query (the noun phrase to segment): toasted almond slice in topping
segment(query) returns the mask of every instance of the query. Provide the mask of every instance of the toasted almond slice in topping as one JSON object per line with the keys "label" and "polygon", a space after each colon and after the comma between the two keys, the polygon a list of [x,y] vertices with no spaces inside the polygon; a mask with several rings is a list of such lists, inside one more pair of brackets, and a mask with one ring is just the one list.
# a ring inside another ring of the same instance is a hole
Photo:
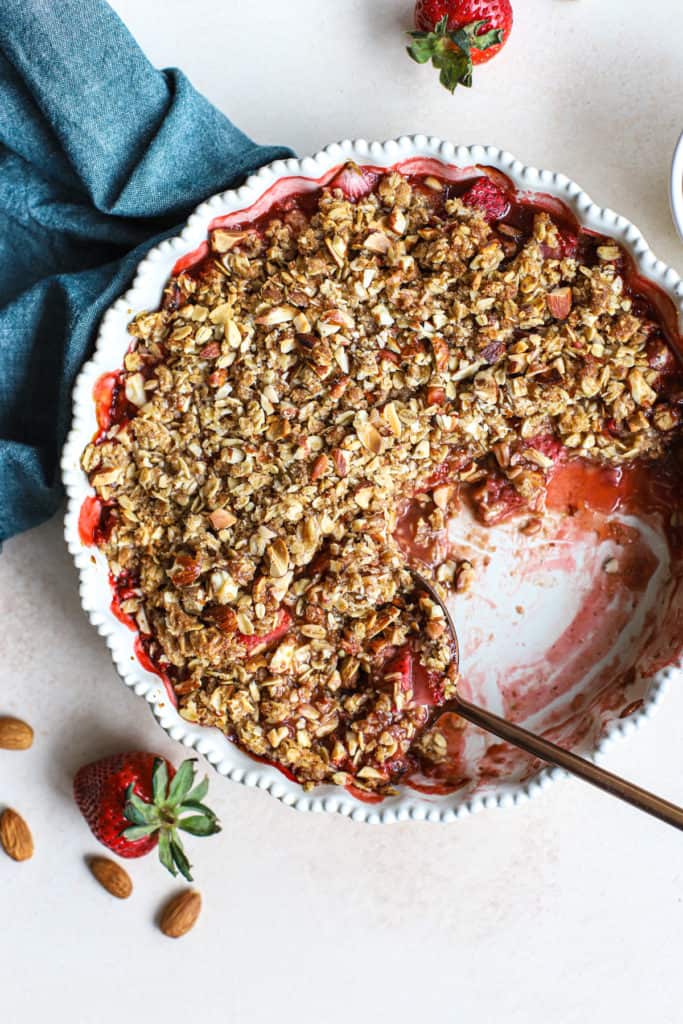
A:
{"label": "toasted almond slice in topping", "polygon": [[255,323],[264,326],[275,326],[284,323],[291,322],[299,312],[295,307],[287,305],[273,307],[255,318]]}
{"label": "toasted almond slice in topping", "polygon": [[324,453],[323,453],[317,457],[313,465],[310,478],[312,482],[316,481],[326,473],[329,467],[329,457]]}
{"label": "toasted almond slice in topping", "polygon": [[391,246],[390,240],[386,235],[381,232],[373,232],[364,240],[364,248],[372,252],[380,254],[385,254]]}
{"label": "toasted almond slice in topping", "polygon": [[218,305],[210,312],[209,317],[210,321],[215,324],[221,323],[224,324],[228,322],[231,318],[233,310],[231,303],[225,302]]}
{"label": "toasted almond slice in topping", "polygon": [[228,252],[233,248],[248,238],[250,233],[246,231],[232,231],[225,229],[216,229],[211,234],[211,246],[214,251],[222,254]]}
{"label": "toasted almond slice in topping", "polygon": [[209,515],[209,519],[213,527],[217,530],[221,530],[233,526],[237,521],[236,517],[228,509],[217,509]]}
{"label": "toasted almond slice in topping", "polygon": [[390,402],[383,408],[382,416],[395,437],[400,438],[402,434],[402,424],[397,412],[395,402]]}
{"label": "toasted almond slice in topping", "polygon": [[533,447],[523,449],[522,455],[528,460],[534,463],[544,469],[550,469],[554,464],[552,459]]}
{"label": "toasted almond slice in topping", "polygon": [[269,576],[275,579],[283,577],[288,571],[290,559],[289,552],[287,545],[283,539],[278,537],[266,549],[265,557]]}
{"label": "toasted almond slice in topping", "polygon": [[348,473],[348,455],[343,450],[336,448],[331,452],[336,472],[339,477],[346,477]]}
{"label": "toasted almond slice in topping", "polygon": [[389,216],[387,220],[387,223],[390,229],[396,234],[401,235],[405,232],[407,224],[405,214],[399,209],[394,209]]}
{"label": "toasted almond slice in topping", "polygon": [[126,378],[125,387],[125,395],[127,400],[132,404],[138,407],[145,405],[147,400],[144,385],[144,379],[141,373],[134,373]]}
{"label": "toasted almond slice in topping", "polygon": [[346,257],[347,248],[346,243],[341,236],[336,235],[331,239],[328,237],[325,238],[325,245],[335,261],[340,268],[344,265]]}
{"label": "toasted almond slice in topping", "polygon": [[377,429],[370,423],[364,423],[359,425],[356,432],[362,445],[373,454],[377,455],[381,452],[383,447],[382,438]]}
{"label": "toasted almond slice in topping", "polygon": [[442,510],[446,510],[449,506],[456,492],[456,488],[455,485],[442,485],[433,489],[432,495],[435,505]]}
{"label": "toasted almond slice in topping", "polygon": [[239,327],[233,319],[228,319],[224,325],[224,335],[231,349],[238,349],[242,342],[242,336]]}
{"label": "toasted almond slice in topping", "polygon": [[354,499],[357,505],[364,510],[369,509],[373,494],[373,488],[370,486],[363,486],[354,495]]}

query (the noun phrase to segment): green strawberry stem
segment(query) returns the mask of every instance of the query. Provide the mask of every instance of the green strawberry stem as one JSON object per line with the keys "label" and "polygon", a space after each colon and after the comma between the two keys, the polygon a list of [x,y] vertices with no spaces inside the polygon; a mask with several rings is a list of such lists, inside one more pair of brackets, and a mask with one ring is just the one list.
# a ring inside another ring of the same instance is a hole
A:
{"label": "green strawberry stem", "polygon": [[152,803],[148,802],[135,793],[133,783],[127,788],[124,816],[132,824],[121,833],[126,840],[133,841],[158,833],[158,847],[160,861],[174,877],[179,873],[188,881],[192,883],[191,866],[184,851],[178,830],[200,837],[212,835],[220,832],[221,828],[214,812],[202,802],[208,791],[209,783],[206,777],[195,785],[196,761],[192,759],[184,761],[169,784],[167,765],[163,759],[155,758],[152,780]]}
{"label": "green strawberry stem", "polygon": [[486,24],[486,20],[478,20],[453,31],[448,31],[448,17],[444,16],[435,26],[432,32],[414,31],[407,34],[414,40],[406,49],[411,58],[421,65],[430,62],[440,73],[439,79],[442,85],[452,93],[459,84],[471,88],[473,66],[471,56],[471,49],[485,50],[495,45],[502,44],[505,33],[500,29],[493,29],[478,36],[478,31]]}

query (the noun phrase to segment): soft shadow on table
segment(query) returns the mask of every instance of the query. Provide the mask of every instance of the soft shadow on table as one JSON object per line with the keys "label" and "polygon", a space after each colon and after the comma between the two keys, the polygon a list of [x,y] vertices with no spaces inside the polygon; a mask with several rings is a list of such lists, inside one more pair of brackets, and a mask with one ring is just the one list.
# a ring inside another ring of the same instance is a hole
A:
{"label": "soft shadow on table", "polygon": [[373,36],[385,35],[389,38],[398,31],[408,32],[414,29],[413,4],[400,4],[381,2],[374,2],[367,3],[361,8],[366,20],[368,34]]}
{"label": "soft shadow on table", "polygon": [[[78,766],[123,750],[148,749],[151,715],[149,708],[120,682],[103,638],[94,630],[80,604],[78,575],[63,538],[63,509],[50,522],[8,542],[0,558],[0,573],[16,581],[10,595],[3,591],[5,627],[14,630],[12,660],[23,671],[28,694],[20,694],[15,687],[9,692],[14,708],[32,719],[37,732],[36,743],[50,751],[45,783],[55,792],[71,801],[72,778]],[[54,726],[42,733],[39,722],[40,707],[30,714],[30,693],[39,693]],[[38,613],[43,632],[32,639],[33,648],[25,643],[31,620]],[[165,736],[159,731],[159,746],[166,746]],[[36,579],[39,583],[39,605],[36,609]]]}

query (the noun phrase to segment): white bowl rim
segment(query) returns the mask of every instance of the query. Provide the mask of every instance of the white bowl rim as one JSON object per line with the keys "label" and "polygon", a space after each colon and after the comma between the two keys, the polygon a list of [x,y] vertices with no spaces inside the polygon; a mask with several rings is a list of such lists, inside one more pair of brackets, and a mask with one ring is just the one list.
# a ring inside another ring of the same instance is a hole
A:
{"label": "white bowl rim", "polygon": [[[92,387],[99,374],[115,368],[106,360],[109,340],[120,336],[121,328],[140,307],[138,292],[153,279],[160,295],[169,274],[169,262],[193,249],[205,239],[208,222],[217,215],[248,208],[281,177],[317,178],[347,161],[390,167],[415,157],[425,157],[461,167],[483,165],[496,168],[508,176],[519,191],[546,194],[562,199],[583,226],[614,238],[629,252],[641,276],[659,286],[678,310],[679,328],[683,333],[683,282],[677,273],[655,257],[639,230],[628,219],[595,204],[580,186],[562,174],[525,165],[508,152],[493,146],[464,146],[419,134],[385,141],[347,140],[331,144],[312,156],[274,161],[251,175],[240,188],[228,190],[201,203],[175,237],[164,240],[145,255],[127,292],[108,309],[101,321],[93,355],[82,367],[75,385],[73,423],[62,453],[62,475],[67,494],[65,539],[79,571],[81,603],[91,622],[105,639],[123,682],[148,702],[159,723],[172,738],[204,755],[219,773],[245,785],[263,789],[296,810],[335,813],[372,824],[414,820],[449,822],[486,808],[516,805],[541,792],[550,782],[568,775],[562,769],[548,768],[523,784],[503,783],[495,793],[458,799],[458,792],[439,797],[425,796],[406,787],[399,795],[377,804],[363,802],[331,785],[306,792],[272,765],[255,762],[217,731],[183,721],[171,707],[157,676],[145,670],[132,655],[134,635],[114,617],[109,606],[112,593],[102,590],[102,574],[107,570],[92,548],[85,547],[79,537],[78,520],[82,501],[92,491],[80,466],[80,453],[92,437],[94,414]],[[611,722],[596,745],[590,760],[599,761],[616,738],[627,736],[652,715],[662,699],[666,683],[681,667],[668,667],[654,674],[642,706],[631,716]],[[683,161],[683,136],[679,147]]]}
{"label": "white bowl rim", "polygon": [[670,181],[670,203],[673,220],[679,235],[683,240],[683,133],[681,133],[673,153]]}

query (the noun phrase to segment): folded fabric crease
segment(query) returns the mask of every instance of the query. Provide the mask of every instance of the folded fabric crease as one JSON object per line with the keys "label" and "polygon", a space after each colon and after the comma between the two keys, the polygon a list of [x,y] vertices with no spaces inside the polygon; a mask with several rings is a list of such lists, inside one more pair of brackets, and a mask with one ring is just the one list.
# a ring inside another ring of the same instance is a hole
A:
{"label": "folded fabric crease", "polygon": [[143,254],[175,229],[205,197],[235,185],[263,164],[292,154],[287,148],[256,145],[192,87],[180,70],[156,71],[105,0],[4,0],[0,8],[0,542],[44,520],[57,510],[62,493],[57,462],[70,419],[70,395],[76,374],[89,351],[102,313],[127,287]]}

